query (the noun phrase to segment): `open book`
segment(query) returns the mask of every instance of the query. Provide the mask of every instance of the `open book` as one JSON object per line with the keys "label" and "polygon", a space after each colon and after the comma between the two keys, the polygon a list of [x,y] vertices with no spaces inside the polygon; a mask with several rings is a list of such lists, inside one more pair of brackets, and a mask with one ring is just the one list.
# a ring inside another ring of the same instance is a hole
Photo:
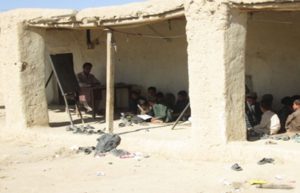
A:
{"label": "open book", "polygon": [[147,120],[152,118],[152,116],[145,114],[143,115],[138,115],[136,116],[144,120]]}

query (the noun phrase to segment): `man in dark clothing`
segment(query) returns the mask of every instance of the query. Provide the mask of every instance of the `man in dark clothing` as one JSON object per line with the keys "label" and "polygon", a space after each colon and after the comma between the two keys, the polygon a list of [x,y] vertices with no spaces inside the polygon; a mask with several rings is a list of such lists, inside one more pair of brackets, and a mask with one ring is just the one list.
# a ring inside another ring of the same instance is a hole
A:
{"label": "man in dark clothing", "polygon": [[253,93],[248,93],[246,96],[246,105],[245,103],[246,111],[246,121],[247,127],[248,129],[252,128],[256,125],[260,123],[262,114],[259,103],[257,103],[257,94],[252,92]]}
{"label": "man in dark clothing", "polygon": [[288,97],[284,97],[281,101],[281,103],[283,106],[278,113],[278,115],[280,120],[281,126],[281,130],[280,128],[279,133],[282,133],[286,132],[285,125],[287,118],[292,112],[293,114],[293,107],[292,109],[293,103],[292,98],[287,96]]}
{"label": "man in dark clothing", "polygon": [[[189,102],[189,98],[187,92],[183,90],[181,91],[179,91],[177,95],[177,99],[174,109],[174,114],[173,112],[174,118],[175,119],[177,119],[179,116],[183,111],[185,109]],[[187,120],[190,116],[190,109],[188,109],[184,115],[183,118],[183,120]]]}
{"label": "man in dark clothing", "polygon": [[135,91],[131,91],[129,101],[129,111],[134,114],[137,114],[138,112],[138,106],[140,98],[140,92]]}

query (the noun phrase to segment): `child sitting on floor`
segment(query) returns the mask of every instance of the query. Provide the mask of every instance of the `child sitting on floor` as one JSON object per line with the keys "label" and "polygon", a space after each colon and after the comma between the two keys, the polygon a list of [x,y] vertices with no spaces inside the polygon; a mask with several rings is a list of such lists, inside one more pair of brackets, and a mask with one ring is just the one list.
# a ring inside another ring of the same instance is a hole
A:
{"label": "child sitting on floor", "polygon": [[288,116],[286,123],[286,128],[288,132],[300,132],[300,99],[296,99],[293,103],[293,108],[294,112]]}
{"label": "child sitting on floor", "polygon": [[152,123],[159,123],[168,122],[172,121],[172,117],[170,109],[163,103],[161,102],[156,102],[156,100],[149,100],[149,103],[151,106],[152,107],[150,112],[149,115],[151,115],[153,118],[151,120]]}
{"label": "child sitting on floor", "polygon": [[275,113],[271,111],[271,107],[272,105],[270,102],[266,101],[262,101],[260,105],[260,107],[263,113],[260,123],[258,125],[254,126],[254,131],[260,134],[264,134],[271,135],[277,134],[280,128],[280,122],[279,117]]}

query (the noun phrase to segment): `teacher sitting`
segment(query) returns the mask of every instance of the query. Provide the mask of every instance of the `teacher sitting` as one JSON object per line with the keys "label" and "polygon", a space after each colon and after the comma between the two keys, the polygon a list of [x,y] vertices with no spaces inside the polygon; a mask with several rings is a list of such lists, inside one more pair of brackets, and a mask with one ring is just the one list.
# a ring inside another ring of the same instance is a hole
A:
{"label": "teacher sitting", "polygon": [[[82,104],[87,111],[91,111],[93,110],[91,107],[93,103],[92,99],[94,98],[91,95],[93,94],[89,88],[93,87],[100,86],[100,82],[91,72],[92,68],[92,64],[90,63],[84,63],[83,66],[83,71],[77,74],[78,81],[81,88],[80,91],[79,99]],[[99,101],[96,103],[99,104]],[[98,106],[97,104],[96,107]]]}

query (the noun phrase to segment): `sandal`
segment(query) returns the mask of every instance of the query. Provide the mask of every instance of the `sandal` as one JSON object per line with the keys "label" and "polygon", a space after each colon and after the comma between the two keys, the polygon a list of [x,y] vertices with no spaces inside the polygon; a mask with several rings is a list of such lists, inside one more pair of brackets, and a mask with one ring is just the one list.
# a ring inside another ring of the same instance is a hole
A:
{"label": "sandal", "polygon": [[240,171],[244,170],[240,167],[242,166],[239,166],[237,163],[235,164],[231,167],[232,170],[236,171]]}
{"label": "sandal", "polygon": [[264,158],[257,163],[259,165],[263,165],[269,163],[273,163],[274,161],[274,159],[272,158]]}

